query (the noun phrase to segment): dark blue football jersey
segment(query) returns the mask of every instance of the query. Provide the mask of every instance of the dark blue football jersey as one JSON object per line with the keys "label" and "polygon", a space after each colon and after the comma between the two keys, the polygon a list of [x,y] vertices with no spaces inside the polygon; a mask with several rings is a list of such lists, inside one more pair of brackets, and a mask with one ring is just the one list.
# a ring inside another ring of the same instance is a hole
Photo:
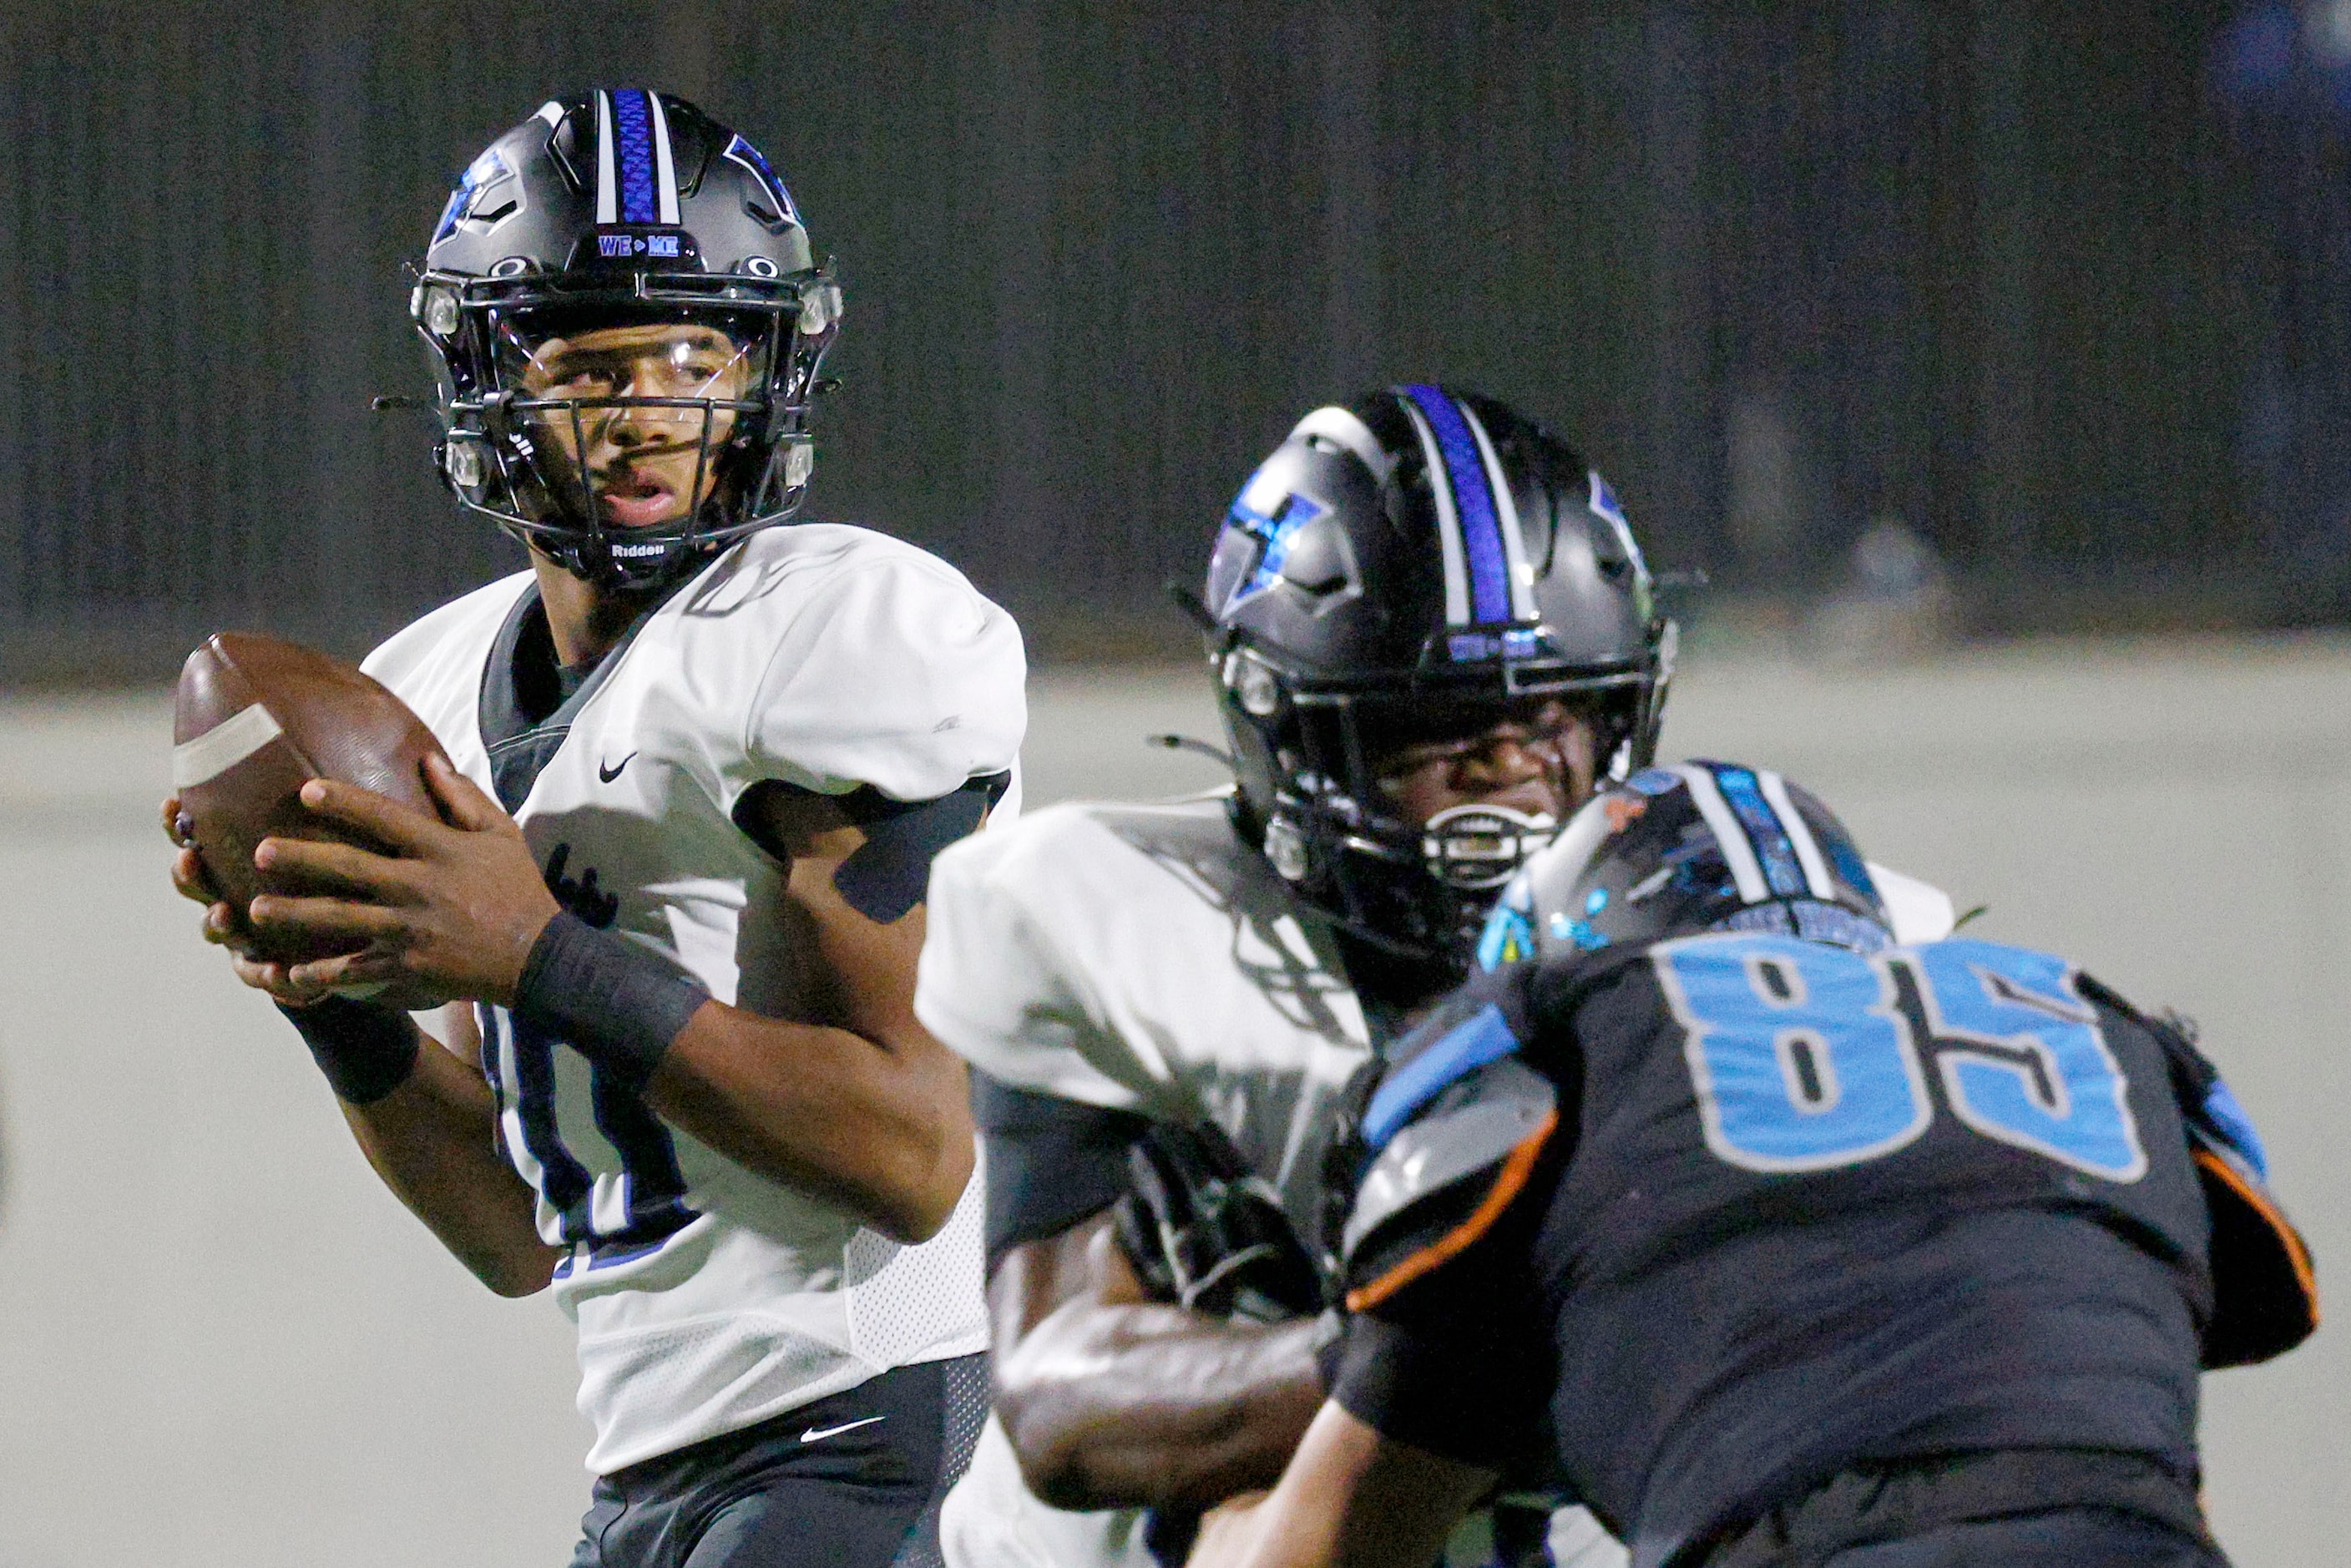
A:
{"label": "dark blue football jersey", "polygon": [[1499,1469],[1527,1445],[1548,1448],[1561,1475],[1649,1564],[1857,1465],[1980,1449],[2060,1448],[2143,1453],[2192,1483],[2199,1363],[2213,1307],[2208,1208],[2182,1109],[2182,1039],[2147,1020],[2058,957],[1962,939],[1871,954],[1779,936],[1722,933],[1504,970],[1475,981],[1405,1042],[1363,1121],[1370,1158],[1344,1240],[1354,1322],[1333,1396],[1393,1437]]}

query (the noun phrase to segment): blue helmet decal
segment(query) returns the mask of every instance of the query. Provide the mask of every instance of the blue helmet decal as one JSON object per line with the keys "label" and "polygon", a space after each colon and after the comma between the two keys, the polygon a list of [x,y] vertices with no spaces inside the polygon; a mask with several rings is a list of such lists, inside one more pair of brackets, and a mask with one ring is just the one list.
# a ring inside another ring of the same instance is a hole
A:
{"label": "blue helmet decal", "polygon": [[1258,552],[1253,567],[1236,585],[1217,613],[1223,616],[1272,588],[1280,581],[1299,533],[1310,523],[1332,511],[1331,505],[1303,493],[1290,492],[1277,507],[1262,512],[1251,507],[1248,498],[1256,483],[1255,476],[1234,501],[1226,519],[1226,528],[1256,541]]}
{"label": "blue helmet decal", "polygon": [[1479,969],[1487,972],[1535,956],[1537,949],[1532,925],[1524,911],[1503,904],[1498,904],[1489,916],[1479,941],[1476,956]]}
{"label": "blue helmet decal", "polygon": [[430,243],[435,244],[455,232],[459,222],[470,215],[475,198],[485,188],[515,172],[494,145],[478,155],[461,174],[444,206]]}
{"label": "blue helmet decal", "polygon": [[796,224],[801,223],[799,213],[789,190],[758,150],[738,133],[733,136],[722,155],[749,171],[768,190],[777,204],[778,215],[785,220]]}

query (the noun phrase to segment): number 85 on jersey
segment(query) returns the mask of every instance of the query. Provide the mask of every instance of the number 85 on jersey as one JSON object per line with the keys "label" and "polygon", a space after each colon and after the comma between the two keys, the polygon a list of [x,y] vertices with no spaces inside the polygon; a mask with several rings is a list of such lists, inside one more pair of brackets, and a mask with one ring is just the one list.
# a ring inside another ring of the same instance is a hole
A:
{"label": "number 85 on jersey", "polygon": [[1661,943],[1650,952],[1666,998],[1680,1026],[1710,1152],[1732,1166],[1761,1172],[1823,1171],[1890,1155],[1926,1134],[1936,1114],[1926,1077],[1930,1059],[1951,1113],[1973,1132],[2115,1183],[2137,1182],[2147,1167],[2123,1074],[2068,964],[2051,955],[1960,939],[1869,955],[1781,936],[1713,936]]}

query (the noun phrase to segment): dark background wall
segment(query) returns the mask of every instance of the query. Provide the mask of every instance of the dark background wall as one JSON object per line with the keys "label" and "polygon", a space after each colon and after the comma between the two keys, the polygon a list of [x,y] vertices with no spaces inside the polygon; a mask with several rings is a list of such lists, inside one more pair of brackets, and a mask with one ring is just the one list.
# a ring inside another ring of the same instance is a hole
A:
{"label": "dark background wall", "polygon": [[368,413],[370,393],[423,390],[401,274],[471,154],[549,95],[590,83],[661,85],[695,99],[764,146],[847,276],[851,309],[821,427],[815,512],[886,528],[939,549],[1025,617],[1047,655],[1129,652],[1181,643],[1159,583],[1196,570],[1224,502],[1300,411],[1386,379],[1443,378],[1485,388],[1556,422],[1617,482],[1660,565],[1708,568],[1723,592],[1802,597],[1834,587],[1864,528],[1895,518],[1941,554],[1976,631],[2329,619],[2346,608],[2344,235],[2338,127],[2351,6],[1834,0],[1802,5],[1220,5],[684,3],[25,5],[0,22],[0,680],[156,675],[209,627],[256,623],[356,648],[427,603],[518,559],[486,526],[454,516],[428,473],[426,417]]}

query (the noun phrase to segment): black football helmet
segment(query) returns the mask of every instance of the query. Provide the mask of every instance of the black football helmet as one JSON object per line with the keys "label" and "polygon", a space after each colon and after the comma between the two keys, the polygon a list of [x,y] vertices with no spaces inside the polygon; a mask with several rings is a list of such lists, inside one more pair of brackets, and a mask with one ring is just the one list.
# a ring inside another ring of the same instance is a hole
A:
{"label": "black football helmet", "polygon": [[1595,726],[1603,765],[1620,774],[1645,765],[1653,751],[1673,658],[1674,626],[1655,609],[1650,575],[1611,487],[1555,435],[1499,402],[1429,385],[1407,385],[1307,414],[1241,488],[1215,547],[1202,605],[1236,771],[1236,824],[1301,895],[1376,947],[1461,965],[1494,894],[1557,824],[1502,807],[1456,806],[1418,825],[1405,819],[1374,777],[1375,740],[1454,716],[1461,733],[1551,699],[1569,705]]}
{"label": "black football helmet", "polygon": [[800,214],[782,182],[749,141],[679,98],[644,89],[600,89],[549,104],[492,143],[465,171],[435,227],[410,300],[412,318],[440,366],[439,402],[446,431],[434,454],[444,481],[461,502],[586,580],[622,590],[655,587],[695,567],[725,542],[789,518],[803,502],[813,463],[807,417],[821,360],[838,332],[842,300],[829,265],[816,266]]}
{"label": "black football helmet", "polygon": [[1721,761],[1697,760],[1641,770],[1600,790],[1508,885],[1492,911],[1478,946],[1482,968],[1714,931],[1757,930],[1825,941],[1865,952],[1890,946],[1891,920],[1858,848],[1836,817],[1816,798],[1772,771]]}

